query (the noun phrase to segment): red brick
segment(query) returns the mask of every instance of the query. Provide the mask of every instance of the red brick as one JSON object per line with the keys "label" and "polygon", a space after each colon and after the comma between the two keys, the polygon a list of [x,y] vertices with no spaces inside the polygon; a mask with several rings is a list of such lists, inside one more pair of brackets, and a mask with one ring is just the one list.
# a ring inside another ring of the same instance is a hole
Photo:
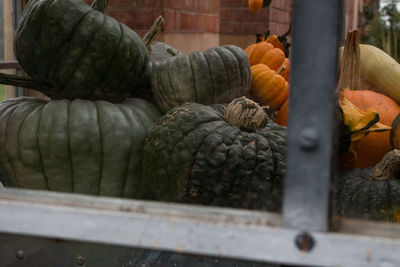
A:
{"label": "red brick", "polygon": [[217,14],[219,11],[221,7],[220,4],[220,0],[211,0],[211,1],[213,4],[212,9],[212,13],[213,13]]}
{"label": "red brick", "polygon": [[126,9],[110,10],[106,13],[135,30],[146,30],[151,27],[154,21],[157,16],[161,15],[161,10],[149,8],[144,8],[140,9],[136,9],[132,10]]}
{"label": "red brick", "polygon": [[220,6],[223,7],[230,7],[230,0],[220,0]]}
{"label": "red brick", "polygon": [[220,25],[220,32],[222,33],[229,34],[233,34],[235,29],[234,24],[233,22],[221,22]]}
{"label": "red brick", "polygon": [[164,9],[163,15],[165,22],[165,23],[163,28],[164,32],[175,32],[176,30],[177,21],[176,16],[176,11],[173,9],[171,9],[167,8],[169,9]]}
{"label": "red brick", "polygon": [[135,1],[133,0],[111,0],[108,7],[111,8],[120,8],[133,7],[135,5]]}
{"label": "red brick", "polygon": [[197,7],[199,2],[202,2],[206,0],[199,1],[195,0],[184,0],[184,3],[182,9],[186,11],[195,11],[199,8]]}
{"label": "red brick", "polygon": [[184,5],[184,0],[163,0],[165,1],[164,3],[164,7],[170,7],[178,10],[182,10]]}
{"label": "red brick", "polygon": [[234,8],[232,11],[232,19],[235,21],[248,21],[250,17],[250,13],[249,9],[239,8]]}
{"label": "red brick", "polygon": [[188,13],[182,12],[178,12],[176,13],[177,17],[177,22],[179,23],[177,26],[179,32],[196,32],[196,17],[195,13]]}
{"label": "red brick", "polygon": [[241,0],[229,0],[229,6],[234,7],[238,7],[243,6]]}
{"label": "red brick", "polygon": [[218,33],[220,28],[219,29],[220,25],[219,20],[219,16],[215,16],[209,15],[206,20],[206,29],[205,27],[206,32],[214,33]]}
{"label": "red brick", "polygon": [[268,22],[250,22],[250,27],[247,33],[248,34],[253,34],[255,35],[257,33],[265,34],[265,33],[269,28]]}
{"label": "red brick", "polygon": [[232,18],[232,9],[230,8],[224,8],[226,7],[220,9],[220,11],[219,16],[220,14],[220,20],[222,21],[231,20]]}
{"label": "red brick", "polygon": [[210,13],[212,8],[212,2],[211,4],[210,0],[203,0],[199,1],[195,1],[198,3],[197,7],[197,11],[199,11],[201,13]]}
{"label": "red brick", "polygon": [[268,21],[270,16],[269,17],[270,12],[269,8],[261,8],[260,10],[255,13],[252,13],[250,16],[250,20],[253,21]]}

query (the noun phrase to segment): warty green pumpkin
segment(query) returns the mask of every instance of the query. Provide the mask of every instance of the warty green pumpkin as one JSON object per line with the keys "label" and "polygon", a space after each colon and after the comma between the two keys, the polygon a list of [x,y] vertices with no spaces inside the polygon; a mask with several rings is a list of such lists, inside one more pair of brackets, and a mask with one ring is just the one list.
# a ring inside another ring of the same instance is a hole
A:
{"label": "warty green pumpkin", "polygon": [[375,220],[380,220],[400,222],[400,174],[399,170],[400,164],[400,150],[392,150],[383,157],[382,161],[373,167],[349,169],[340,173],[336,180],[335,207],[337,214],[346,217]]}
{"label": "warty green pumpkin", "polygon": [[227,103],[238,97],[249,94],[251,86],[251,72],[249,63],[246,53],[240,48],[233,45],[225,45],[227,46],[216,47],[201,51],[178,55],[153,65],[152,80],[152,90],[155,103],[163,113],[176,106],[189,102],[196,102],[202,104],[208,104]]}
{"label": "warty green pumpkin", "polygon": [[49,101],[37,98],[21,97],[0,102],[0,167],[7,177],[6,185],[25,188],[121,197],[142,197],[141,185],[142,155],[145,137],[160,116],[159,112],[153,104],[140,99],[130,99],[124,103],[116,104],[105,101],[94,101],[78,99],[72,100],[55,100]]}
{"label": "warty green pumpkin", "polygon": [[266,113],[253,105],[240,99],[232,101],[231,107],[222,104],[210,106],[197,103],[188,103],[172,109],[158,121],[146,139],[143,158],[143,177],[147,182],[149,189],[157,200],[197,204],[278,211],[281,207],[282,181],[285,171],[286,137],[286,128],[266,120]]}
{"label": "warty green pumpkin", "polygon": [[[103,14],[101,9],[106,7],[100,5],[90,6],[82,0],[30,0],[26,7],[16,30],[14,41],[14,49],[17,60],[25,71],[35,80],[53,88],[52,92],[48,96],[52,98],[70,98],[105,99],[110,101],[117,102],[124,100],[131,92],[149,66],[149,54],[143,41],[133,30],[109,16]],[[94,3],[107,2],[103,0],[98,0]]]}

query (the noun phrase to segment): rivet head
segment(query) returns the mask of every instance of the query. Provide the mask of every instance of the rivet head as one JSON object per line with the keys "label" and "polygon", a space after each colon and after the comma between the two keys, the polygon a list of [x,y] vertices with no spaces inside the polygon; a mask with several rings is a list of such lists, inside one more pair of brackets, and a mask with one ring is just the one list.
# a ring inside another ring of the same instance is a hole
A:
{"label": "rivet head", "polygon": [[315,150],[318,146],[319,140],[319,136],[318,131],[314,128],[310,127],[306,127],[308,128],[304,128],[300,133],[299,138],[300,145],[302,149],[307,150]]}
{"label": "rivet head", "polygon": [[24,251],[22,250],[17,250],[16,253],[16,258],[20,260],[22,260],[23,259],[25,255],[24,256]]}
{"label": "rivet head", "polygon": [[85,261],[86,262],[84,257],[82,256],[77,256],[75,260],[76,264],[80,266],[81,266],[85,265]]}
{"label": "rivet head", "polygon": [[316,243],[313,237],[309,234],[305,232],[303,232],[296,236],[295,240],[295,244],[298,249],[303,252],[309,252],[314,248]]}

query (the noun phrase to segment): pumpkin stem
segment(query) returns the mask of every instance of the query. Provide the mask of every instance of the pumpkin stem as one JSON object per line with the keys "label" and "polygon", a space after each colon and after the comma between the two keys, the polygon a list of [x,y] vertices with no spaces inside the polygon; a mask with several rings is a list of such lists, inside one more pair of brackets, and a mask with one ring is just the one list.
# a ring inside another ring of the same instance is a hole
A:
{"label": "pumpkin stem", "polygon": [[377,180],[384,179],[388,179],[391,177],[395,177],[397,172],[399,171],[400,163],[400,150],[396,149],[394,149],[386,154],[378,164],[374,167],[373,174],[373,178]]}
{"label": "pumpkin stem", "polygon": [[268,120],[268,116],[260,105],[253,101],[243,96],[234,100],[230,102],[224,114],[224,119],[232,125],[237,127],[243,130],[252,131],[259,129],[264,128]]}
{"label": "pumpkin stem", "polygon": [[360,90],[361,65],[360,58],[359,36],[357,30],[353,30],[348,32],[346,38],[343,54],[341,62],[340,69],[339,88],[348,88],[351,90]]}
{"label": "pumpkin stem", "polygon": [[281,74],[286,68],[286,66],[282,65],[278,70],[276,73],[277,74]]}
{"label": "pumpkin stem", "polygon": [[109,0],[94,0],[92,3],[91,7],[96,10],[101,11],[99,12],[105,13],[106,10],[108,6],[109,2]]}
{"label": "pumpkin stem", "polygon": [[19,87],[32,89],[37,90],[42,92],[48,96],[50,96],[53,89],[50,87],[37,81],[30,78],[14,75],[10,74],[0,73],[0,84],[15,86]]}
{"label": "pumpkin stem", "polygon": [[157,17],[153,24],[144,36],[143,39],[144,42],[149,52],[150,54],[151,52],[151,44],[154,39],[163,26],[165,22],[165,21],[161,15],[158,17]]}

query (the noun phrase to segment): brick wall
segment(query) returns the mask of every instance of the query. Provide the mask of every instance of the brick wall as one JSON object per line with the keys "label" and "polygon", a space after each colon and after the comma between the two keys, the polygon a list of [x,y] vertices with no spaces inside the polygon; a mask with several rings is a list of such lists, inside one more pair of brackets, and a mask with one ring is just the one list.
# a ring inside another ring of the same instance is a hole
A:
{"label": "brick wall", "polygon": [[221,0],[220,16],[221,32],[223,34],[246,34],[265,33],[266,29],[270,29],[272,33],[281,33],[286,31],[290,22],[291,8],[291,0],[272,0],[270,7],[262,8],[253,14],[248,7],[248,0]]}

